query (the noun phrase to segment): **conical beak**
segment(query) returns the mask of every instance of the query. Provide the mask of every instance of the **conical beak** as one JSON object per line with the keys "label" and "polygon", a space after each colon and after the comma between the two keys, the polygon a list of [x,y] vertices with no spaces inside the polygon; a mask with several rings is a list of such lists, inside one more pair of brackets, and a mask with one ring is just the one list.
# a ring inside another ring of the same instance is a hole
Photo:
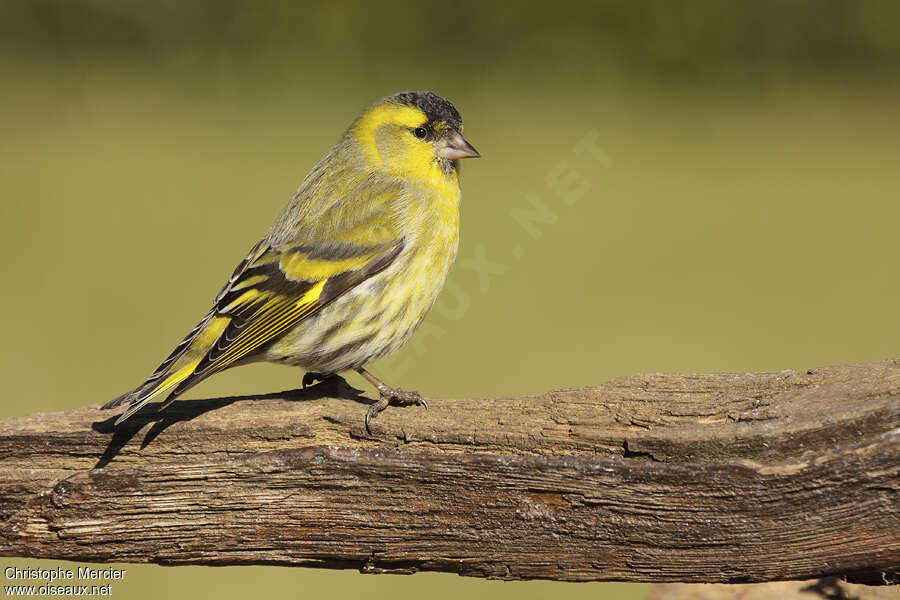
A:
{"label": "conical beak", "polygon": [[453,132],[446,140],[446,145],[439,149],[437,153],[440,157],[447,159],[476,158],[481,156],[479,152],[470,144],[465,140],[461,134],[457,132]]}

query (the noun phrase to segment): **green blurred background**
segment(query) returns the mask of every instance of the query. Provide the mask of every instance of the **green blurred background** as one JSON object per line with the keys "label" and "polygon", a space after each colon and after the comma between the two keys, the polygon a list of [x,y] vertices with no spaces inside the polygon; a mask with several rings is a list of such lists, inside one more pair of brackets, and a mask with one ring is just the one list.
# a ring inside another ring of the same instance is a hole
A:
{"label": "green blurred background", "polygon": [[[497,2],[392,3],[391,8],[360,2],[298,3],[79,1],[0,2],[0,179],[2,235],[2,416],[67,409],[107,400],[140,382],[203,313],[231,269],[269,225],[305,174],[364,106],[381,96],[405,89],[430,89],[453,100],[465,118],[467,136],[485,157],[464,164],[460,259],[437,306],[410,345],[372,369],[388,381],[435,397],[513,394],[593,384],[621,375],[652,371],[731,371],[795,368],[898,357],[900,195],[900,4],[889,2],[554,2],[538,6]],[[618,584],[498,583],[435,575],[363,577],[355,573],[269,567],[171,568],[132,565],[115,596],[132,598],[365,596],[369,598],[642,598],[647,586]],[[189,398],[295,388],[300,371],[256,364],[222,374],[194,389]],[[3,564],[52,566],[50,561],[0,560]]]}

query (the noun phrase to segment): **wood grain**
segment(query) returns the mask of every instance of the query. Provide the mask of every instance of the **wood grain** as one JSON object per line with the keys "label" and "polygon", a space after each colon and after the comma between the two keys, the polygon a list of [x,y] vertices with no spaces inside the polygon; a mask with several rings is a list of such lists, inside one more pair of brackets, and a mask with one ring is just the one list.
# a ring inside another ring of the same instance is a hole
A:
{"label": "wood grain", "polygon": [[376,420],[371,437],[362,426],[367,398],[346,387],[320,387],[258,397],[181,401],[160,414],[150,406],[117,430],[112,429],[113,414],[91,407],[60,413],[31,415],[0,421],[0,551],[1,555],[174,564],[277,564],[359,569],[366,573],[440,571],[492,578],[523,579],[715,582],[726,583],[808,579],[834,575],[873,584],[897,581],[900,549],[900,360],[880,363],[765,373],[672,375],[655,374],[621,378],[596,387],[521,397],[482,399],[429,399],[430,408],[391,408]]}

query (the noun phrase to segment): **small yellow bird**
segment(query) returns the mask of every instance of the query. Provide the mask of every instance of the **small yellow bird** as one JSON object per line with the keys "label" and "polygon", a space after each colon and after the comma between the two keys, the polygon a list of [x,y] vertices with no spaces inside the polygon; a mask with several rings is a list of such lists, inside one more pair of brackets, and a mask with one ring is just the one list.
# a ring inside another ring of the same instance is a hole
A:
{"label": "small yellow bird", "polygon": [[172,403],[178,396],[211,375],[228,368],[261,360],[299,366],[307,370],[302,385],[335,377],[342,371],[354,369],[376,387],[381,397],[366,413],[365,426],[390,404],[426,404],[419,394],[389,387],[363,367],[404,344],[435,301],[458,251],[459,159],[481,156],[462,136],[462,119],[453,104],[431,92],[411,91],[388,96],[368,108],[309,173],[267,234],[251,249],[215,299],[214,306],[141,386],[105,404],[105,409],[128,405],[116,425],[133,415],[147,402],[164,397],[160,411]]}

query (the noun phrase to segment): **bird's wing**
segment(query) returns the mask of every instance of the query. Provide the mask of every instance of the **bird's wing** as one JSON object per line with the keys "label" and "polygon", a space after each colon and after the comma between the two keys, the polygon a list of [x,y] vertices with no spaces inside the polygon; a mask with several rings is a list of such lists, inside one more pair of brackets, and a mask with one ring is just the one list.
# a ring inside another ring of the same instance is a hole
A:
{"label": "bird's wing", "polygon": [[351,288],[388,267],[403,249],[403,238],[370,245],[359,245],[343,242],[297,242],[278,248],[259,243],[240,265],[216,299],[215,306],[140,388],[109,403],[107,407],[128,403],[130,407],[118,418],[117,423],[128,418],[148,402],[168,392],[170,401],[202,380],[263,348]]}
{"label": "bird's wing", "polygon": [[[266,248],[243,272],[217,300],[214,319],[229,318],[221,334],[193,371],[192,378],[203,378],[228,366],[274,340],[348,290],[389,266],[403,249],[402,239],[372,246],[363,246],[340,242],[320,243],[301,243],[280,249]],[[186,380],[179,384],[176,394],[185,391],[192,383]]]}
{"label": "bird's wing", "polygon": [[321,162],[306,179],[265,238],[255,246],[239,265],[218,295],[212,309],[140,387],[107,403],[104,409],[126,404],[130,407],[118,418],[117,424],[139,410],[142,405],[165,394],[168,398],[163,407],[182,393],[205,378],[255,354],[350,289],[388,267],[404,248],[404,238],[396,208],[409,200],[402,182],[395,179],[379,179],[370,170],[353,168],[354,161],[338,156]]}

